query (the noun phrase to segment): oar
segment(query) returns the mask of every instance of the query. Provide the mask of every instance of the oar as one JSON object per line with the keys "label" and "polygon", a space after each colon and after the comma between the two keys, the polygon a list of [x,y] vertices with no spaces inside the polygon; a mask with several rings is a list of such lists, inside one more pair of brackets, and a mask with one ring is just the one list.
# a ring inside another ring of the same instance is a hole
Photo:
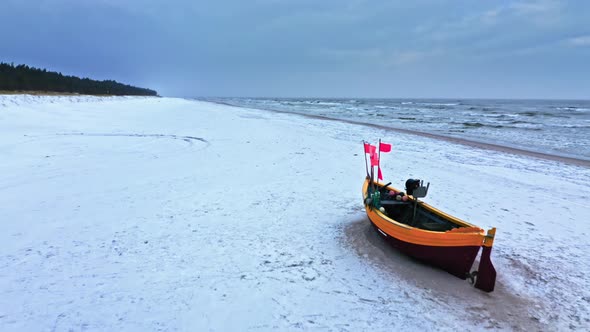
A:
{"label": "oar", "polygon": [[493,229],[488,230],[487,234],[484,239],[483,248],[478,269],[476,282],[475,287],[484,291],[488,292],[492,292],[494,289],[496,277],[496,271],[490,259],[494,239],[496,230],[496,228],[491,228]]}

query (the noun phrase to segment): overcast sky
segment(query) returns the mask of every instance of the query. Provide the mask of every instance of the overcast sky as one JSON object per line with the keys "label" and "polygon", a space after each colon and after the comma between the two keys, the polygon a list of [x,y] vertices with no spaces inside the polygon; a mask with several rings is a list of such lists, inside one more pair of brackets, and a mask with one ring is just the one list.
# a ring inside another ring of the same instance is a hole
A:
{"label": "overcast sky", "polygon": [[590,99],[590,1],[526,0],[513,1],[359,0],[218,0],[214,1],[164,0],[0,0],[0,61],[28,64],[74,75],[100,79],[110,79],[154,89],[167,96],[366,97],[531,98],[567,98]]}

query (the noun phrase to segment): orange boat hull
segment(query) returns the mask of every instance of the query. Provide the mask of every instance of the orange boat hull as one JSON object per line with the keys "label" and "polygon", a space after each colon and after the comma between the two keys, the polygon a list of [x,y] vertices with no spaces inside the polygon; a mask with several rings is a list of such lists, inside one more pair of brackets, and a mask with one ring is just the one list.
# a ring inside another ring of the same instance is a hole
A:
{"label": "orange boat hull", "polygon": [[[485,275],[478,274],[476,287],[488,292],[493,291],[495,280],[495,271],[489,258],[491,251],[495,229],[490,230],[487,235],[483,229],[447,214],[423,202],[419,202],[421,208],[458,226],[459,227],[446,231],[431,231],[410,226],[390,218],[384,213],[366,203],[370,181],[368,178],[363,185],[363,195],[367,216],[373,225],[388,241],[394,247],[410,256],[442,269],[461,279],[465,279],[470,275],[470,271],[480,248],[485,247],[484,255],[481,260],[487,262],[484,268],[480,263],[480,273],[485,271]],[[389,190],[400,191],[389,186]]]}

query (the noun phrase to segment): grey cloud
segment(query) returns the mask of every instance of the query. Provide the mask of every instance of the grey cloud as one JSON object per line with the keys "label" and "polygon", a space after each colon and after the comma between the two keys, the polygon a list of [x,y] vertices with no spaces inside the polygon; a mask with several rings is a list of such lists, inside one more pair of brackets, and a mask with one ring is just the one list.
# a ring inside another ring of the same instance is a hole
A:
{"label": "grey cloud", "polygon": [[[424,0],[416,1],[357,0],[353,1],[291,1],[269,0],[247,1],[163,1],[69,0],[25,1],[7,0],[0,15],[0,28],[19,32],[7,35],[0,47],[0,60],[31,63],[73,74],[116,79],[140,85],[150,85],[169,95],[383,96],[514,97],[514,90],[506,90],[507,82],[520,82],[523,97],[547,96],[546,86],[555,86],[551,92],[556,97],[582,97],[589,87],[581,78],[588,76],[588,66],[583,59],[587,55],[589,30],[583,12],[590,12],[590,3],[583,1],[554,1],[550,0],[489,2]],[[552,80],[565,74],[576,84],[554,84]]]}

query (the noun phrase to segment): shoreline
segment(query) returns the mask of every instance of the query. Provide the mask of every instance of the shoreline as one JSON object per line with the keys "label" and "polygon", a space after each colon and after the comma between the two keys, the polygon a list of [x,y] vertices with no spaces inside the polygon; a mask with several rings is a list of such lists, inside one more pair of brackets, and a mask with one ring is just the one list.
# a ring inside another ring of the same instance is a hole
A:
{"label": "shoreline", "polygon": [[[388,127],[388,126],[357,121],[344,119],[339,119],[318,115],[303,114],[294,112],[255,108],[253,109],[264,111],[287,114],[291,114],[309,118],[346,123],[365,126],[385,130],[435,139],[471,147],[518,155],[559,162],[583,167],[590,168],[590,160],[581,159],[573,157],[562,156],[539,152],[527,150],[515,147],[506,146],[489,143],[474,141],[467,139],[448,136],[399,128]],[[240,108],[247,108],[222,102],[203,100],[211,103]],[[195,101],[200,99],[191,99]]]}

